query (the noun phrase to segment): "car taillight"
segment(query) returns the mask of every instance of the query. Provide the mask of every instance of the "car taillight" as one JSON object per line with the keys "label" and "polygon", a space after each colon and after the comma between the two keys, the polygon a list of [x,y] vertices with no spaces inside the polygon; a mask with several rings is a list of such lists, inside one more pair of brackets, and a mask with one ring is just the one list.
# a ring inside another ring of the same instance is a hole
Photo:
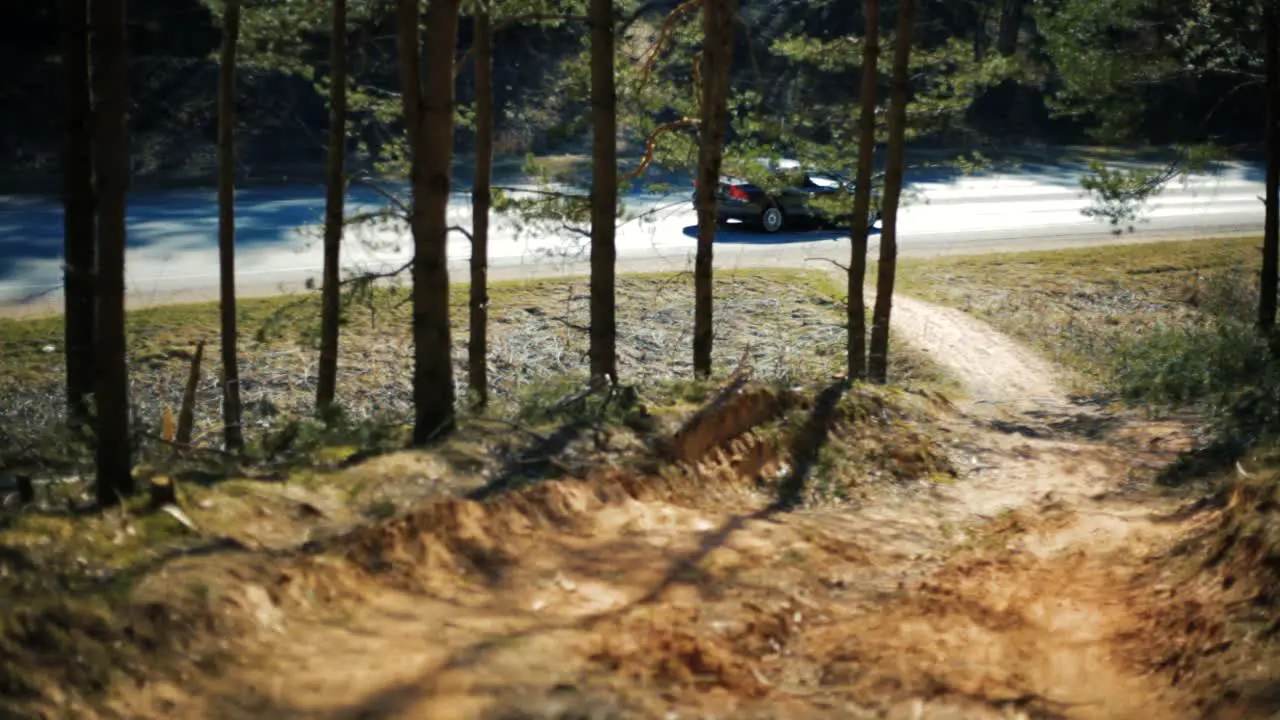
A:
{"label": "car taillight", "polygon": [[737,200],[745,201],[749,199],[747,192],[738,186],[730,186],[729,193],[730,197]]}

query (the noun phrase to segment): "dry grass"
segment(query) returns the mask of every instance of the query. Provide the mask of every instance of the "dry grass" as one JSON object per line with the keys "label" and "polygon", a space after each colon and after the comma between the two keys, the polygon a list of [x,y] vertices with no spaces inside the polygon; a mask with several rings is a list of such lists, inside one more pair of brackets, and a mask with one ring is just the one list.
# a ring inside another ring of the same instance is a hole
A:
{"label": "dry grass", "polygon": [[1081,374],[1082,389],[1097,389],[1115,369],[1109,365],[1127,342],[1157,329],[1194,321],[1208,314],[1238,318],[1251,312],[1253,276],[1260,258],[1258,239],[1244,238],[1112,246],[1077,250],[999,254],[954,258],[901,261],[899,286],[905,293],[964,310],[1029,343],[1055,361]]}
{"label": "dry grass", "polygon": [[[843,311],[824,274],[816,272],[724,273],[717,284],[715,367],[719,375],[729,372],[745,354],[758,378],[786,383],[827,377],[843,368]],[[584,279],[501,284],[491,290],[489,371],[496,412],[509,414],[549,383],[564,391],[585,381],[589,287]],[[318,295],[246,300],[240,304],[241,347],[240,372],[248,435],[267,433],[283,418],[309,416],[314,402],[317,363]],[[156,425],[165,406],[176,407],[195,343],[207,338],[205,377],[199,392],[197,435],[216,436],[220,402],[217,306],[211,303],[153,308],[130,313],[129,351],[134,404],[140,425]],[[407,290],[389,288],[347,308],[340,359],[339,399],[352,419],[404,423],[410,418],[412,350]],[[647,395],[688,385],[691,375],[692,286],[688,274],[632,276],[620,279],[618,290],[620,380]],[[0,438],[19,448],[34,441],[33,430],[56,425],[61,412],[63,371],[60,318],[0,321],[0,343],[4,372],[0,379]],[[460,394],[465,394],[466,286],[453,288],[455,377]],[[898,354],[893,369],[894,380],[905,385],[939,379],[938,370],[917,356]]]}

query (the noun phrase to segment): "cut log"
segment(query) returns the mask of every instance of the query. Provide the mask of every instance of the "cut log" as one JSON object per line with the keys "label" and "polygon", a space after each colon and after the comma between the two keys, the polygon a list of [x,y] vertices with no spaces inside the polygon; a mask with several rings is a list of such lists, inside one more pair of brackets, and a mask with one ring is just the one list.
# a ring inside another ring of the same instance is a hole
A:
{"label": "cut log", "polygon": [[204,351],[204,342],[202,339],[198,344],[192,361],[188,378],[178,419],[178,424],[174,440],[179,445],[190,445],[194,421],[194,411],[197,391],[200,378],[201,365]]}

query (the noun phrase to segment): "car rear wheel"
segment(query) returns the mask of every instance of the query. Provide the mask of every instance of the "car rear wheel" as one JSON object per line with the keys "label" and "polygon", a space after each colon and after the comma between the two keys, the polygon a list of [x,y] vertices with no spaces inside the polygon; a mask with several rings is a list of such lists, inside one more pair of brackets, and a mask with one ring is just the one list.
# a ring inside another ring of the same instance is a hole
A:
{"label": "car rear wheel", "polygon": [[774,205],[765,209],[762,213],[760,219],[761,228],[767,233],[775,233],[781,230],[785,224],[785,217],[780,209]]}

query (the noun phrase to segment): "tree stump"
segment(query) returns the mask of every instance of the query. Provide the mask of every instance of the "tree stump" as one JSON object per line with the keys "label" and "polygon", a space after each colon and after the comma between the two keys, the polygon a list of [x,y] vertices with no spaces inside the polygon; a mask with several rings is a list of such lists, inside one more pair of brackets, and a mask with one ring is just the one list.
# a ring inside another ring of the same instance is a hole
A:
{"label": "tree stump", "polygon": [[36,499],[34,485],[31,476],[20,474],[15,476],[18,491],[19,501],[20,505],[28,505],[34,503]]}
{"label": "tree stump", "polygon": [[150,504],[152,509],[157,509],[167,505],[178,505],[176,490],[176,483],[170,478],[166,476],[156,476],[150,480],[149,489]]}

